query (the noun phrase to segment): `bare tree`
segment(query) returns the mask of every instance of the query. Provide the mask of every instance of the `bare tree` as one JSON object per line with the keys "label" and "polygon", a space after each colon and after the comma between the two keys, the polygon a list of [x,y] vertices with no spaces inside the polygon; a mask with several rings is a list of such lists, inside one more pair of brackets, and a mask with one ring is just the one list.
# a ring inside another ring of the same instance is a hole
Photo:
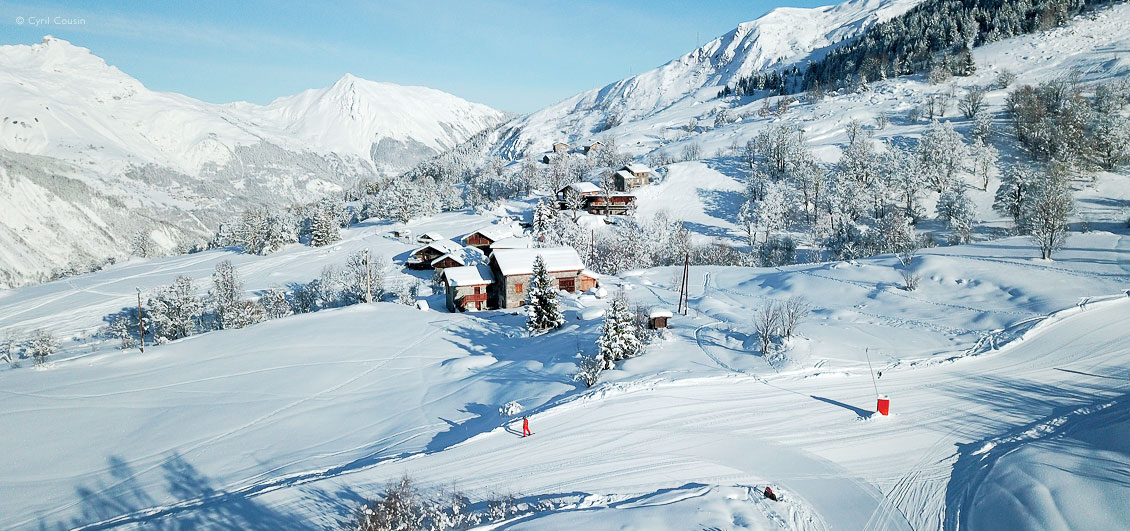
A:
{"label": "bare tree", "polygon": [[779,306],[781,328],[786,338],[792,338],[796,328],[811,312],[811,305],[804,297],[798,296],[792,296]]}
{"label": "bare tree", "polygon": [[1051,260],[1053,252],[1059,249],[1065,243],[1067,236],[1067,221],[1074,208],[1074,200],[1067,182],[1051,176],[1046,176],[1045,181],[1030,198],[1021,214],[1020,225],[1028,230],[1031,238],[1041,250],[1041,258]]}
{"label": "bare tree", "polygon": [[755,312],[754,319],[754,327],[757,334],[762,354],[766,356],[770,354],[774,338],[777,334],[780,324],[780,313],[778,310],[778,302],[771,300],[765,302],[761,308]]}
{"label": "bare tree", "polygon": [[958,104],[959,109],[965,118],[970,119],[974,118],[984,107],[984,101],[986,90],[982,87],[976,86],[969,89],[961,99]]}

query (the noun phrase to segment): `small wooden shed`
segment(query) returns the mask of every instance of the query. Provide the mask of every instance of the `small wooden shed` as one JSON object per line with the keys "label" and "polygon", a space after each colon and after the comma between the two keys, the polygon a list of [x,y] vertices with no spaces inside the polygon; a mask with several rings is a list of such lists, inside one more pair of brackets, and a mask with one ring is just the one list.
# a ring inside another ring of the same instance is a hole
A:
{"label": "small wooden shed", "polygon": [[652,308],[649,313],[648,326],[649,329],[659,329],[668,328],[668,320],[674,315],[670,310],[659,308]]}

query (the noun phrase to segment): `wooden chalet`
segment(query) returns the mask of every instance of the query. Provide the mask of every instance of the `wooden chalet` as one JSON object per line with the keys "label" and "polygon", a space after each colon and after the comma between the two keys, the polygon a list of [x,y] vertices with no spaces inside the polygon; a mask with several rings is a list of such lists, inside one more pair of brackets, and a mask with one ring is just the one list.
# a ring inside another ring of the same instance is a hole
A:
{"label": "wooden chalet", "polygon": [[585,210],[591,214],[610,215],[620,215],[624,214],[635,207],[636,198],[633,194],[623,193],[617,193],[607,196],[599,195],[586,197]]}
{"label": "wooden chalet", "polygon": [[616,190],[622,192],[627,192],[646,185],[650,183],[650,174],[651,170],[645,165],[637,163],[633,163],[621,168],[614,173],[612,179]]}
{"label": "wooden chalet", "polygon": [[514,237],[521,232],[512,224],[496,224],[481,228],[463,237],[463,241],[464,245],[476,248],[489,255],[492,244],[502,240]]}
{"label": "wooden chalet", "polygon": [[657,329],[668,328],[668,320],[674,315],[670,310],[659,308],[653,308],[649,311],[648,322],[648,329]]}
{"label": "wooden chalet", "polygon": [[490,267],[485,265],[455,267],[444,269],[442,273],[446,296],[448,311],[455,312],[476,311],[490,309],[489,289],[494,282],[494,277]]}
{"label": "wooden chalet", "polygon": [[497,249],[489,256],[489,267],[495,280],[491,291],[493,306],[500,308],[513,308],[525,304],[526,292],[530,280],[533,274],[533,264],[538,255],[542,256],[549,274],[553,278],[558,289],[569,292],[586,291],[597,286],[598,275],[586,269],[577,252],[572,247],[555,247],[551,248],[517,249]]}
{"label": "wooden chalet", "polygon": [[603,146],[602,142],[596,141],[584,147],[584,154],[588,155],[589,154],[598,150]]}
{"label": "wooden chalet", "polygon": [[[469,263],[475,261],[473,254],[468,253],[468,249],[453,241],[440,239],[432,242],[412,252],[410,257],[405,265],[411,269],[441,269],[475,264]],[[483,254],[477,249],[473,252],[480,255],[479,263]]]}
{"label": "wooden chalet", "polygon": [[559,200],[563,202],[567,199],[568,195],[574,193],[582,197],[587,197],[601,194],[601,189],[596,184],[589,182],[574,182],[560,189],[557,193]]}
{"label": "wooden chalet", "polygon": [[570,149],[570,145],[566,143],[562,142],[553,143],[552,150],[554,153],[563,154],[568,153]]}

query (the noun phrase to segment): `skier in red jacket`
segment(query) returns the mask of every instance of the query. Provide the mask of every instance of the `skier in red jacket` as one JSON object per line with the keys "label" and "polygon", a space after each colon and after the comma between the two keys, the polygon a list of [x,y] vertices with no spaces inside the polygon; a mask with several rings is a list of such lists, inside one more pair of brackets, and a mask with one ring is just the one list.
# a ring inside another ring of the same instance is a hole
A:
{"label": "skier in red jacket", "polygon": [[769,486],[766,486],[764,490],[764,497],[774,501],[778,501],[778,497],[772,490]]}
{"label": "skier in red jacket", "polygon": [[527,417],[523,417],[523,433],[522,437],[525,437],[533,434],[530,432],[528,419]]}

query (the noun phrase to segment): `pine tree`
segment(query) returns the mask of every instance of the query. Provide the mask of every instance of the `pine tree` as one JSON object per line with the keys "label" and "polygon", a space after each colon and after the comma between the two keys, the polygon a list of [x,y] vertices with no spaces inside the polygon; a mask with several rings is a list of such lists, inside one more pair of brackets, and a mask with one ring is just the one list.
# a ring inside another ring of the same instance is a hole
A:
{"label": "pine tree", "polygon": [[555,224],[556,215],[556,211],[549,199],[543,199],[536,204],[533,214],[533,218],[532,229],[535,242],[539,247],[544,247],[554,241],[553,234],[553,228]]}
{"label": "pine tree", "polygon": [[313,214],[311,232],[310,245],[317,247],[326,246],[340,240],[339,221],[334,217],[333,213],[321,208],[317,208]]}
{"label": "pine tree", "polygon": [[539,254],[533,264],[533,275],[528,283],[527,302],[527,329],[533,332],[538,333],[555,329],[563,325],[565,320],[560,310],[553,278],[549,274],[543,259]]}
{"label": "pine tree", "polygon": [[607,369],[613,368],[615,362],[635,356],[641,352],[642,346],[636,333],[635,317],[630,309],[625,295],[621,292],[614,297],[604,317],[602,334],[597,343],[600,348],[600,353]]}

